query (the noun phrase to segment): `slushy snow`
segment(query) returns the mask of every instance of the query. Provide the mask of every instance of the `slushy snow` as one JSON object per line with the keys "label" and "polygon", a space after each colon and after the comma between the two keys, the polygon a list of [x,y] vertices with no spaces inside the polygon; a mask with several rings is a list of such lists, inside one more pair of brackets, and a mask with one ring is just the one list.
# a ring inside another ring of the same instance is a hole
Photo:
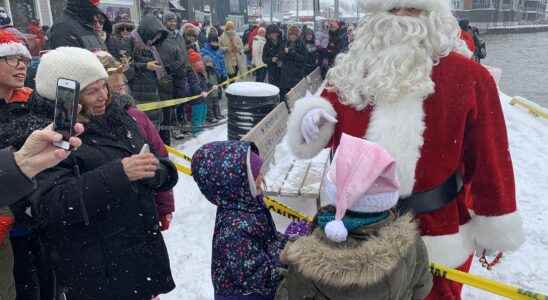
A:
{"label": "slushy snow", "polygon": [[[510,98],[504,95],[502,101],[507,123],[516,179],[518,204],[524,223],[527,240],[518,252],[505,255],[501,263],[492,271],[484,270],[475,257],[471,273],[531,290],[548,294],[548,281],[545,277],[548,272],[548,198],[548,127],[548,121],[534,117],[524,110],[509,105]],[[181,174],[179,182],[175,189],[176,211],[171,229],[164,235],[170,256],[172,269],[177,288],[169,294],[160,296],[164,300],[174,300],[187,299],[192,300],[213,299],[213,289],[210,276],[211,242],[214,227],[216,208],[205,199],[191,177]],[[178,148],[191,156],[203,144],[214,141],[227,140],[227,126],[223,125],[206,131]],[[474,288],[464,287],[463,299],[502,299]],[[303,200],[285,201],[290,206],[310,215],[314,210],[315,201]],[[279,162],[289,162],[293,159],[287,151],[287,144],[278,147],[276,156],[285,158]],[[275,179],[277,170],[279,175],[287,164],[281,163],[272,169],[269,175]],[[273,214],[281,231],[288,221]],[[188,163],[176,160],[181,163]]]}

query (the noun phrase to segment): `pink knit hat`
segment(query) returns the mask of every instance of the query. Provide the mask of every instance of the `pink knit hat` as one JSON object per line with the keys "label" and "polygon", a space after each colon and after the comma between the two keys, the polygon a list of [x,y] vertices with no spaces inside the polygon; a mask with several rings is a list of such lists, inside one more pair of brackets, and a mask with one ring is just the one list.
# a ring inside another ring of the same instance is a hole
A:
{"label": "pink knit hat", "polygon": [[342,242],[346,240],[348,232],[344,225],[342,220],[348,210],[367,213],[374,213],[386,211],[396,206],[399,198],[399,182],[397,178],[395,162],[391,155],[381,146],[363,139],[343,134],[331,166],[328,172],[325,186],[328,202],[336,207],[335,221],[328,222],[325,229],[326,237],[336,242]]}

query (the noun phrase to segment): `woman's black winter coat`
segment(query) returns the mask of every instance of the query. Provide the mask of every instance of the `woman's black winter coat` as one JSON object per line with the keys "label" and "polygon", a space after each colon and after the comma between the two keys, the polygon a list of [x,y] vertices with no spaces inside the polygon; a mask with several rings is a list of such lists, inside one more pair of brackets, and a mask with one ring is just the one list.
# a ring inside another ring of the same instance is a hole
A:
{"label": "woman's black winter coat", "polygon": [[[302,41],[298,40],[294,42],[288,42],[282,49],[281,56],[280,58],[282,62],[281,73],[281,82],[280,89],[283,91],[288,91],[300,82],[304,76],[304,70],[307,51]],[[285,48],[289,49],[288,53],[285,53]]]}
{"label": "woman's black winter coat", "polygon": [[65,290],[68,299],[86,300],[97,299],[134,299],[150,300],[153,296],[171,291],[174,287],[167,250],[160,231],[159,220],[154,201],[156,192],[171,189],[177,182],[177,171],[170,161],[161,161],[161,167],[154,179],[136,182],[130,182],[124,171],[121,160],[138,153],[146,141],[139,133],[136,123],[119,104],[111,103],[104,116],[93,118],[85,124],[86,130],[82,137],[83,145],[58,166],[45,172],[38,177],[40,195],[33,200],[33,213],[45,231],[44,241],[48,249],[59,287]]}
{"label": "woman's black winter coat", "polygon": [[[155,72],[147,69],[147,63],[155,60],[153,53],[147,48],[140,44],[132,37],[130,50],[133,61],[130,69],[126,74],[134,98],[138,104],[149,102],[159,101],[160,97],[159,92],[160,84]],[[156,17],[149,15],[143,17],[137,31],[145,45],[159,33],[163,36],[156,43],[157,49],[161,45],[168,36],[168,32]],[[162,121],[162,114],[161,110],[146,112],[150,119],[158,126]]]}
{"label": "woman's black winter coat", "polygon": [[[263,58],[262,56],[263,61],[267,66],[269,77],[269,82],[275,86],[280,87],[281,75],[281,70],[279,66],[280,57],[283,50],[284,43],[280,38],[276,44],[269,38],[267,38],[267,41],[263,49]],[[273,62],[274,57],[278,57],[278,63]]]}

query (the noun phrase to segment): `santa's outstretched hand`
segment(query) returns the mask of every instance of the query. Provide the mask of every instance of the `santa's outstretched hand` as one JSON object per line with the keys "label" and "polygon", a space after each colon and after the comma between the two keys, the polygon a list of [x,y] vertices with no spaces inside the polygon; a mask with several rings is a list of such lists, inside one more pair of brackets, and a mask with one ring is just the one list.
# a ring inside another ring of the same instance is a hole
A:
{"label": "santa's outstretched hand", "polygon": [[318,139],[320,133],[320,129],[324,124],[329,123],[337,124],[337,119],[321,108],[315,108],[306,113],[302,120],[301,127],[301,133],[307,145]]}

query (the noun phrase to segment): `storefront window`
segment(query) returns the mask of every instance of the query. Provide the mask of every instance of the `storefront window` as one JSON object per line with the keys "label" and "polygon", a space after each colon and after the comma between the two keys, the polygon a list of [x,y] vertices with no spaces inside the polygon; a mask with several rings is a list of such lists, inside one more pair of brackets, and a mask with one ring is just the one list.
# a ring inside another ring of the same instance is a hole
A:
{"label": "storefront window", "polygon": [[229,7],[230,13],[240,13],[240,5],[239,0],[230,0],[229,3]]}

